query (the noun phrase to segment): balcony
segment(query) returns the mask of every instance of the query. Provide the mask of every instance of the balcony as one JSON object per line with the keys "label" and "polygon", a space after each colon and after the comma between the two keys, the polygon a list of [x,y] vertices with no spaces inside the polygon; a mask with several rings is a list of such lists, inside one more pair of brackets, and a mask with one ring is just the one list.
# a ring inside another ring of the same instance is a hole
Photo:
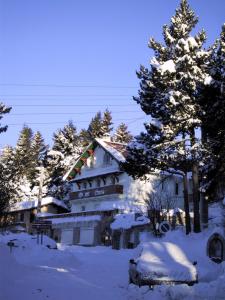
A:
{"label": "balcony", "polygon": [[123,194],[123,186],[121,185],[109,185],[111,186],[106,186],[97,188],[80,191],[70,193],[70,200],[77,200],[85,198],[89,198],[102,196],[116,194]]}

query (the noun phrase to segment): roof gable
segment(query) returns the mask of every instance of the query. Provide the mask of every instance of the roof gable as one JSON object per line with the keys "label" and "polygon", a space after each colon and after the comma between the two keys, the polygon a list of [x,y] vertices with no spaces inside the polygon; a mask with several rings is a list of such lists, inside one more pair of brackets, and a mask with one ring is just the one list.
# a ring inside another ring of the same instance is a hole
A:
{"label": "roof gable", "polygon": [[70,169],[64,177],[64,180],[69,180],[69,181],[75,178],[77,174],[80,174],[81,170],[81,168],[85,165],[88,158],[94,154],[94,150],[95,150],[97,146],[99,146],[104,149],[104,151],[109,153],[118,163],[123,162],[125,161],[126,151],[126,145],[124,144],[116,143],[108,141],[104,141],[103,139],[97,138],[90,144],[89,144],[82,154],[75,163]]}

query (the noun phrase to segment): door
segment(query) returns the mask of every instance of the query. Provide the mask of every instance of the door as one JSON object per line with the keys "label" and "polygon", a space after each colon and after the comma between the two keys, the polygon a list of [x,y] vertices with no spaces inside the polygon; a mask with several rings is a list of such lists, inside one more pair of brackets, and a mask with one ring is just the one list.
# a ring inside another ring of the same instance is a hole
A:
{"label": "door", "polygon": [[83,245],[93,245],[94,241],[94,228],[81,228],[80,231],[80,244]]}
{"label": "door", "polygon": [[64,244],[69,245],[73,244],[73,230],[62,230],[61,235],[61,243]]}

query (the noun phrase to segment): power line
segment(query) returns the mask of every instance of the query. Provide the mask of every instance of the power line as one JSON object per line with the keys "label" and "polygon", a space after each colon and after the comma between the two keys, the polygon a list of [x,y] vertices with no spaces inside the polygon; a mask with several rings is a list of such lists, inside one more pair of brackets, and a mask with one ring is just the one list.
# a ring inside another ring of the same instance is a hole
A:
{"label": "power line", "polygon": [[66,88],[100,88],[125,89],[134,89],[139,88],[136,86],[122,86],[104,85],[72,85],[54,84],[31,84],[25,83],[27,84],[19,83],[0,83],[0,86],[11,86],[28,87],[49,87]]}
{"label": "power line", "polygon": [[[22,115],[20,116],[29,115],[67,115],[71,114],[76,115],[95,114],[96,112],[97,111],[93,112],[94,111],[90,112],[36,112],[32,113],[34,112],[28,113],[17,113],[13,114],[13,113],[8,116],[18,116]],[[137,113],[136,109],[135,111],[115,111],[112,113]]]}
{"label": "power line", "polygon": [[7,104],[8,106],[23,107],[118,107],[137,106],[136,104]]}
{"label": "power line", "polygon": [[[5,126],[16,126],[31,125],[44,125],[59,124],[65,124],[65,122],[54,122],[38,123],[30,123],[24,122],[25,123],[20,123],[4,124],[1,125]],[[128,121],[130,120],[134,121],[133,117],[132,119],[116,119],[113,121]],[[78,122],[76,123],[90,123],[90,121],[86,121],[83,120]],[[142,117],[134,120],[137,121],[139,119],[145,119]]]}
{"label": "power line", "polygon": [[68,94],[70,95],[66,94],[1,94],[0,96],[3,97],[131,97],[134,95],[126,94]]}

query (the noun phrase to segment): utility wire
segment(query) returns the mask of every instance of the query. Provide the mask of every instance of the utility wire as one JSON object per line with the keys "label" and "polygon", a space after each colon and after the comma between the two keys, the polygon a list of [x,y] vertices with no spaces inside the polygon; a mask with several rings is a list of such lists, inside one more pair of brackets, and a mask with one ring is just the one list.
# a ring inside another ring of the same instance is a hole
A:
{"label": "utility wire", "polygon": [[125,107],[136,106],[137,108],[137,104],[7,104],[8,106],[21,107]]}
{"label": "utility wire", "polygon": [[[17,123],[5,124],[2,126],[15,126],[32,125],[43,125],[60,124],[65,124],[65,122],[54,122],[38,123],[33,123],[25,122],[23,123]],[[113,121],[127,121],[132,120],[132,122],[137,120],[140,119],[145,119],[142,117],[134,120],[133,118],[131,119],[116,119]],[[80,123],[90,123],[90,121],[85,121],[84,120],[76,122],[79,124]]]}
{"label": "utility wire", "polygon": [[131,97],[134,95],[126,94],[68,94],[70,95],[66,94],[1,94],[0,96],[3,97],[84,97],[82,96],[87,97]]}
{"label": "utility wire", "polygon": [[98,85],[72,85],[54,84],[31,84],[25,83],[27,84],[19,83],[0,83],[0,86],[11,86],[28,87],[49,87],[66,88],[100,88],[125,89],[134,89],[139,88],[136,86],[124,86]]}
{"label": "utility wire", "polygon": [[[96,112],[91,111],[93,112],[36,112],[32,113],[34,112],[28,113],[13,113],[8,116],[18,116],[22,115],[20,116],[29,115],[71,115],[69,114],[77,115],[94,114],[97,112],[95,111]],[[137,113],[137,111],[115,111],[112,113]]]}

